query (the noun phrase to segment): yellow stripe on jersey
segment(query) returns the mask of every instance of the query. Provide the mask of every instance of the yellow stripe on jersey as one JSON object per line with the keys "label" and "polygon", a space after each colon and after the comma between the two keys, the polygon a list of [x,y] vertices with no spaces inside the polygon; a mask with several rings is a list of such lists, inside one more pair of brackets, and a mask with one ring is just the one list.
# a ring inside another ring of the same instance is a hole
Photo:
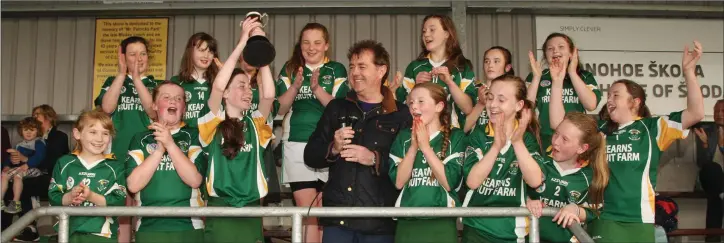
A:
{"label": "yellow stripe on jersey", "polygon": [[188,151],[188,157],[191,161],[193,164],[193,162],[201,153],[202,149],[198,146],[191,146]]}
{"label": "yellow stripe on jersey", "polygon": [[256,132],[258,136],[259,145],[264,148],[265,148],[270,141],[273,135],[272,127],[267,123],[267,119],[257,110],[252,113],[252,120],[256,129]]}
{"label": "yellow stripe on jersey", "polygon": [[408,93],[410,93],[412,89],[413,89],[415,85],[415,81],[414,79],[405,77],[403,80],[402,85]]}
{"label": "yellow stripe on jersey", "polygon": [[657,141],[658,146],[661,151],[665,150],[676,140],[685,138],[688,132],[683,129],[683,125],[679,122],[674,121],[670,120],[667,116],[659,117],[658,123]]}
{"label": "yellow stripe on jersey", "polygon": [[347,78],[342,77],[344,78],[339,78],[335,79],[333,88],[331,96],[336,97],[337,94],[339,89],[341,86],[347,79]]}
{"label": "yellow stripe on jersey", "polygon": [[596,90],[599,88],[595,85],[590,84],[586,86],[589,90],[594,91],[592,90]]}
{"label": "yellow stripe on jersey", "polygon": [[473,83],[473,80],[467,79],[463,79],[465,78],[461,79],[460,85],[460,89],[463,91],[465,91],[467,87]]}
{"label": "yellow stripe on jersey", "polygon": [[139,150],[131,150],[133,151],[129,151],[129,156],[133,158],[136,163],[136,165],[140,165],[145,159],[145,157],[143,151]]}
{"label": "yellow stripe on jersey", "polygon": [[212,112],[209,112],[198,118],[199,139],[203,147],[208,146],[211,142],[218,126],[225,119],[225,115],[222,110],[217,111],[218,116]]}
{"label": "yellow stripe on jersey", "polygon": [[287,89],[289,89],[289,88],[291,85],[291,80],[287,77],[281,77],[281,79],[284,83]]}

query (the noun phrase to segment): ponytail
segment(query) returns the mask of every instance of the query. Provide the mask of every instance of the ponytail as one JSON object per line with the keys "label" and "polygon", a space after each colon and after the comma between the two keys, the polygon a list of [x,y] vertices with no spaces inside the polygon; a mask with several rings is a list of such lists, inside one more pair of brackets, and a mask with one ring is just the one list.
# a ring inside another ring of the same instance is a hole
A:
{"label": "ponytail", "polygon": [[604,192],[608,184],[610,173],[607,160],[606,143],[605,135],[599,132],[596,136],[599,141],[599,146],[592,151],[592,157],[589,161],[589,165],[592,167],[593,173],[593,177],[591,185],[589,187],[589,195],[590,193],[589,201],[594,211],[598,213],[598,210],[602,205],[604,198]]}
{"label": "ponytail", "polygon": [[245,143],[245,135],[243,131],[246,124],[241,122],[239,119],[230,117],[226,114],[227,118],[218,125],[218,128],[221,133],[223,141],[221,145],[222,149],[222,153],[226,158],[230,160],[236,157],[239,152],[241,148]]}

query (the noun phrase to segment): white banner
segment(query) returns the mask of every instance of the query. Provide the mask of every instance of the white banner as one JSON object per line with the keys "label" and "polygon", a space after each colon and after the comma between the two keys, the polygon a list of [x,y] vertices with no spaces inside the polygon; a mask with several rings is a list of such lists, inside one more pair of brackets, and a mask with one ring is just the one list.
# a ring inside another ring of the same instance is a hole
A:
{"label": "white banner", "polygon": [[[647,96],[647,104],[654,115],[664,115],[686,108],[686,88],[681,68],[682,53],[684,45],[692,45],[693,40],[701,41],[705,52],[699,62],[696,71],[698,79],[705,101],[705,120],[712,120],[714,103],[724,97],[724,20],[655,19],[647,18],[614,18],[556,17],[542,16],[536,18],[537,47],[539,48],[550,33],[557,32],[569,35],[579,49],[579,54],[585,70],[592,72],[604,93],[603,101],[599,104],[599,109],[605,105],[606,91],[614,81],[621,79],[630,79],[644,86]],[[538,48],[538,56],[542,58],[542,50]]]}

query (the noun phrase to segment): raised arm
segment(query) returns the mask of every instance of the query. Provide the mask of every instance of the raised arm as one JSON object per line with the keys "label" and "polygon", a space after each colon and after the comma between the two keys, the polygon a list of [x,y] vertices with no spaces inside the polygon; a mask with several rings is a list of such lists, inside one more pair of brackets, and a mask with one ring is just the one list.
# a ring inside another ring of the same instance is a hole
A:
{"label": "raised arm", "polygon": [[682,114],[682,125],[683,129],[687,129],[700,121],[704,118],[704,106],[703,98],[695,71],[696,66],[703,52],[702,46],[698,41],[694,41],[694,48],[692,52],[689,52],[689,47],[685,45],[682,61],[682,67],[684,71],[684,76],[686,81],[687,93],[687,107]]}
{"label": "raised arm", "polygon": [[[570,61],[568,65],[568,74],[571,80],[572,84],[581,104],[583,105],[584,109],[588,111],[592,111],[596,109],[598,104],[599,99],[591,88],[585,82],[579,75],[577,71],[578,62],[578,49],[576,48],[570,58]],[[550,98],[553,99],[553,97]]]}
{"label": "raised arm", "polygon": [[108,79],[104,85],[100,95],[102,96],[100,102],[96,101],[96,105],[100,105],[102,109],[105,113],[111,114],[116,110],[122,87],[127,76],[127,70],[125,56],[122,52],[122,47],[119,46],[118,51],[118,58],[119,62],[118,67],[118,73],[114,79],[109,84]]}
{"label": "raised arm", "polygon": [[535,56],[532,51],[529,51],[529,60],[531,69],[530,80],[528,80],[530,83],[527,89],[527,99],[535,104],[536,102],[537,96],[540,80],[542,76],[542,71],[541,62],[537,61]]}
{"label": "raised arm", "polygon": [[563,98],[563,84],[565,77],[565,69],[561,62],[559,62],[550,64],[550,73],[552,81],[551,88],[551,95],[549,105],[549,118],[550,124],[552,129],[555,130],[557,127],[563,120],[565,116],[565,110],[562,98]]}
{"label": "raised arm", "polygon": [[251,30],[261,26],[261,24],[257,22],[257,18],[248,18],[242,22],[242,29],[240,39],[237,45],[223,65],[221,69],[215,78],[210,96],[208,101],[208,105],[211,112],[215,113],[221,110],[221,106],[224,92],[229,81],[230,83],[231,75],[236,65],[250,35]]}

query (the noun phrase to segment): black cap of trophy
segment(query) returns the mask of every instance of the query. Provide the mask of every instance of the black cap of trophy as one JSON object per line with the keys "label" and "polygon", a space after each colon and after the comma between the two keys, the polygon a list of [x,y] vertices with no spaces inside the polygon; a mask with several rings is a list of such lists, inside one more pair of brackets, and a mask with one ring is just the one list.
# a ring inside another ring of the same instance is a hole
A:
{"label": "black cap of trophy", "polygon": [[[274,60],[276,53],[274,47],[267,37],[259,35],[253,36],[248,39],[245,47],[242,53],[244,61],[250,65],[258,68],[269,65]],[[268,20],[268,15],[257,12],[250,12],[246,14],[246,18],[251,18],[256,17],[261,24],[263,28],[266,24],[266,20]]]}

